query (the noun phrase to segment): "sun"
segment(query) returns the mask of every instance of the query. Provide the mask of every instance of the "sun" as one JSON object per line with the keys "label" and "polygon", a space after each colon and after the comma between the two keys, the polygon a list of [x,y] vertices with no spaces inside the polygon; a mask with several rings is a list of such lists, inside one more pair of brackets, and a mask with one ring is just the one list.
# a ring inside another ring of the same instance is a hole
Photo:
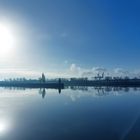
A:
{"label": "sun", "polygon": [[14,35],[10,27],[9,27],[5,24],[1,24],[0,22],[0,57],[8,57],[11,53],[15,44],[15,40]]}

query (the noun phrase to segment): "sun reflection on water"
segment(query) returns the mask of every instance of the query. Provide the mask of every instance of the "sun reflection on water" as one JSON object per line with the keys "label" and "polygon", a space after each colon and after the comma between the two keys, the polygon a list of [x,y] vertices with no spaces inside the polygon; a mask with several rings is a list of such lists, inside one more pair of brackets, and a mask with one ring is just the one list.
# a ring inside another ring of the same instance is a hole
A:
{"label": "sun reflection on water", "polygon": [[8,131],[10,127],[8,121],[4,120],[0,120],[0,135],[4,134],[4,133],[8,132]]}

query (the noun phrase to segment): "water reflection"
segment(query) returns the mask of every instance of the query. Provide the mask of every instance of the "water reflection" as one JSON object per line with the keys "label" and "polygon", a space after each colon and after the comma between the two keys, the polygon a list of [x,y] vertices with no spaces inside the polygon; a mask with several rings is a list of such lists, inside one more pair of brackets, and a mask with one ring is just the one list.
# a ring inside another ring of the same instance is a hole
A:
{"label": "water reflection", "polygon": [[[70,90],[70,92],[69,93],[65,92],[62,92],[63,95],[68,96],[74,101],[79,98],[82,97],[90,96],[95,97],[110,96],[108,95],[117,96],[124,95],[126,93],[130,93],[134,91],[135,91],[135,94],[140,92],[140,88],[136,87],[132,88],[128,87],[85,87],[81,86],[83,87],[66,87],[65,90]],[[43,100],[47,94],[47,89],[43,88],[45,89],[39,89],[39,93],[42,97]],[[61,89],[58,93],[60,94],[61,93]]]}
{"label": "water reflection", "polygon": [[108,86],[102,87],[94,87],[80,86],[81,87],[76,86],[72,86],[70,87],[66,87],[66,89],[77,90],[85,91],[89,91],[90,89],[94,89],[98,91],[103,91],[104,93],[104,91],[108,92],[113,91],[122,91],[129,92],[130,89],[133,89],[135,91],[139,90],[140,92],[140,87],[113,87],[109,86],[108,88]]}
{"label": "water reflection", "polygon": [[[110,95],[115,95],[113,96],[122,95],[126,93],[129,93],[133,91],[136,93],[138,93],[140,91],[140,87],[90,87],[84,86],[86,87],[82,86],[78,87],[79,86],[73,86],[69,87],[65,87],[64,91],[68,90],[71,91],[70,96],[71,97],[74,99],[75,98],[78,96],[78,98],[80,97],[87,96],[98,97]],[[40,94],[43,100],[47,94],[47,90],[49,90],[45,88],[42,88],[38,89],[39,96]],[[4,89],[19,91],[23,90],[24,91],[30,88],[23,88],[17,87],[19,88],[13,87],[7,87]],[[63,89],[57,89],[58,93],[61,94],[61,90]],[[62,91],[62,94],[66,94],[65,92],[63,93]]]}
{"label": "water reflection", "polygon": [[8,123],[7,121],[3,120],[1,120],[0,123],[0,135],[4,133],[6,133],[6,130],[7,132],[9,128]]}
{"label": "water reflection", "polygon": [[41,95],[44,100],[46,93],[45,87],[44,89],[40,89],[39,91],[39,95],[40,93]]}
{"label": "water reflection", "polygon": [[9,131],[10,133],[11,126],[9,121],[8,120],[7,118],[6,120],[7,116],[6,115],[4,119],[2,118],[0,118],[0,139],[1,139],[7,135],[8,135]]}
{"label": "water reflection", "polygon": [[[13,90],[21,90],[25,91],[27,89],[33,89],[31,88],[18,87],[4,87],[4,89]],[[45,97],[47,88],[39,88],[39,93],[42,97],[44,100]],[[60,94],[62,89],[63,88],[57,88],[59,89],[54,88],[56,91],[57,89],[59,94]],[[52,89],[53,89],[53,88],[52,87]]]}
{"label": "water reflection", "polygon": [[130,139],[139,140],[140,138],[140,88],[116,87],[67,87],[59,94],[58,90],[54,89],[14,89],[0,89],[0,140],[32,140],[30,139],[39,140],[49,139],[51,140],[87,140],[85,139],[92,140],[94,139],[101,140],[105,139],[110,140],[128,140]]}

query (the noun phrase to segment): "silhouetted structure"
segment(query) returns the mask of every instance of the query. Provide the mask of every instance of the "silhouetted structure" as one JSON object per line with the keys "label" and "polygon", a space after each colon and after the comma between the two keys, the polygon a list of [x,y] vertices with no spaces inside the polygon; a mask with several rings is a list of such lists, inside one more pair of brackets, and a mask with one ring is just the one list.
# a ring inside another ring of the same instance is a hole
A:
{"label": "silhouetted structure", "polygon": [[45,83],[46,79],[44,73],[42,73],[42,82]]}
{"label": "silhouetted structure", "polygon": [[140,78],[130,78],[127,76],[123,77],[118,77],[104,76],[104,73],[100,74],[98,73],[94,80],[90,80],[86,77],[82,78],[72,78],[66,79],[68,78],[59,79],[61,78],[51,79],[47,79],[47,81],[44,73],[42,73],[41,77],[38,79],[28,79],[28,80],[24,78],[17,78],[11,79],[11,78],[7,80],[5,79],[4,81],[0,81],[0,86],[7,87],[21,87],[26,88],[24,87],[35,88],[55,88],[59,89],[64,88],[64,84],[66,86],[108,86],[125,87],[140,87]]}
{"label": "silhouetted structure", "polygon": [[39,94],[41,94],[43,99],[45,98],[46,92],[45,88],[41,89],[40,88]]}
{"label": "silhouetted structure", "polygon": [[100,75],[98,72],[97,76],[93,77],[96,79],[94,80],[100,80],[104,78],[104,72]]}

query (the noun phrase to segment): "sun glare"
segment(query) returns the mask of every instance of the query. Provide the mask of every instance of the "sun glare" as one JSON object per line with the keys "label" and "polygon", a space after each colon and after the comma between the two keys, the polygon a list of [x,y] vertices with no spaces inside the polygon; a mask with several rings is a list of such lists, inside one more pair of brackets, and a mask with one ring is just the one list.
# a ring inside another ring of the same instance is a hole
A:
{"label": "sun glare", "polygon": [[6,57],[10,56],[12,51],[13,51],[13,48],[15,44],[15,40],[14,35],[12,31],[9,27],[4,24],[1,24],[0,22],[0,57]]}
{"label": "sun glare", "polygon": [[3,123],[1,123],[0,126],[0,132],[2,132],[6,130],[6,125]]}
{"label": "sun glare", "polygon": [[0,135],[1,135],[7,131],[8,131],[9,127],[8,122],[4,121],[0,121]]}

